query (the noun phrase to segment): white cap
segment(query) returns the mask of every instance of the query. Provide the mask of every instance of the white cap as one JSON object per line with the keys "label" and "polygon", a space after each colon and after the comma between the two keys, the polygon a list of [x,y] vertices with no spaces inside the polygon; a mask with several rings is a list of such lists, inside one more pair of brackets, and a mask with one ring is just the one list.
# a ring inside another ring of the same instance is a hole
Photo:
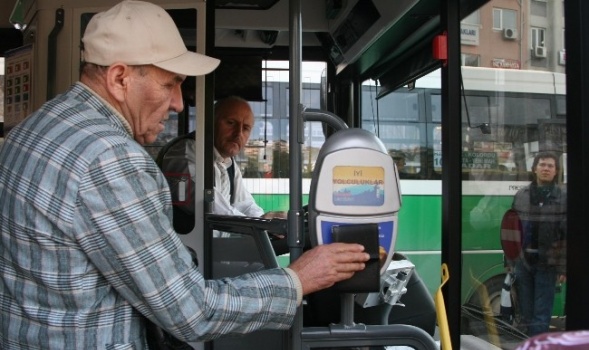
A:
{"label": "white cap", "polygon": [[109,66],[117,61],[130,65],[153,65],[163,69],[180,75],[193,76],[203,75],[211,72],[220,64],[219,60],[199,53],[188,51],[172,18],[164,9],[154,4],[141,1],[125,0],[106,11],[95,14],[88,24],[82,39],[83,45],[82,57],[83,61],[103,66]]}

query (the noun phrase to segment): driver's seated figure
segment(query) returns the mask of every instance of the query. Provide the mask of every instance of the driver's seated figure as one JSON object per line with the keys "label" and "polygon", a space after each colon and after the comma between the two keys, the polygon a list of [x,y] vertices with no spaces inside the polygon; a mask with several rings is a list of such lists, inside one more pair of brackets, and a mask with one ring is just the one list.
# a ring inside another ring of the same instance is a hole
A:
{"label": "driver's seated figure", "polygon": [[[229,96],[217,101],[214,107],[214,121],[215,125],[214,146],[214,188],[215,194],[211,212],[220,215],[232,215],[253,217],[274,218],[286,218],[286,213],[274,211],[265,213],[244,186],[242,173],[234,158],[243,148],[248,141],[254,124],[254,114],[247,100],[237,96]],[[189,173],[192,180],[196,176],[195,133],[191,133],[173,140],[163,149],[158,161],[164,173]],[[194,219],[194,195],[192,193],[181,197],[188,198],[188,202],[174,207],[175,229],[180,233],[187,233],[192,230]],[[282,254],[288,252],[287,242],[277,242],[276,238],[281,238],[273,235],[273,244],[276,254]],[[214,231],[214,236],[219,237],[230,236],[230,233]],[[172,193],[178,188],[171,184]],[[194,181],[190,189],[194,191]]]}
{"label": "driver's seated figure", "polygon": [[234,157],[239,154],[248,141],[254,125],[254,114],[247,100],[236,96],[230,96],[217,101],[214,108],[215,125],[214,144],[215,197],[213,208],[214,214],[231,215],[241,215],[255,217],[273,218],[277,217],[286,218],[285,212],[264,212],[244,186],[242,174],[240,168],[235,164]]}

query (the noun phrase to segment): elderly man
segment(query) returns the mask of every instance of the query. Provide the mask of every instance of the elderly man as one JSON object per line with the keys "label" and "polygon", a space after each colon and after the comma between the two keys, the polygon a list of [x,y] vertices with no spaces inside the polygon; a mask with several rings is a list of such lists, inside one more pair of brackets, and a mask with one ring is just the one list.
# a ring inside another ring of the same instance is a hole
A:
{"label": "elderly man", "polygon": [[308,251],[287,268],[267,270],[230,279],[205,280],[195,267],[191,256],[173,229],[170,191],[164,175],[142,146],[154,142],[170,112],[183,110],[181,84],[187,76],[207,74],[217,67],[218,60],[188,51],[171,17],[160,7],[146,2],[126,0],[91,18],[83,37],[83,63],[80,81],[63,94],[47,102],[10,132],[0,150],[0,284],[1,304],[0,349],[147,349],[146,324],[151,321],[178,339],[189,342],[212,339],[225,334],[245,333],[260,329],[287,329],[291,325],[303,295],[328,287],[362,269],[369,257],[358,244],[339,244],[325,245]]}

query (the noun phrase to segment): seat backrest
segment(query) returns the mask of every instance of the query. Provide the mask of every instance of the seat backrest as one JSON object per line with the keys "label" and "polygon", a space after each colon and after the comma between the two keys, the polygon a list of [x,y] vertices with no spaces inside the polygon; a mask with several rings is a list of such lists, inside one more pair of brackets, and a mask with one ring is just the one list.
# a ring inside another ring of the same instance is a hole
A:
{"label": "seat backrest", "polygon": [[212,277],[215,279],[227,277],[235,277],[246,273],[259,271],[266,268],[261,257],[261,253],[258,249],[254,240],[251,236],[236,234],[232,237],[219,237],[213,238],[213,246],[212,248],[214,260],[213,259]]}
{"label": "seat backrest", "polygon": [[267,231],[281,232],[286,230],[286,220],[253,218],[237,216],[206,214],[205,219],[207,226],[215,232],[212,242],[212,250],[213,278],[232,277],[242,274],[260,270],[279,267],[278,262]]}
{"label": "seat backrest", "polygon": [[[235,277],[247,273],[278,267],[278,263],[268,235],[266,231],[272,228],[281,232],[279,228],[285,225],[276,225],[268,219],[237,217],[209,214],[205,214],[205,220],[209,228],[223,232],[220,236],[213,237],[212,244],[212,277],[216,279],[228,277]],[[215,350],[231,350],[235,349],[250,350],[270,350],[286,348],[288,341],[288,332],[275,330],[262,330],[251,333],[237,336],[226,336],[212,341]]]}
{"label": "seat backrest", "polygon": [[195,166],[194,161],[190,160],[190,152],[194,147],[194,143],[195,131],[188,134],[176,137],[165,145],[157,155],[156,162],[164,174],[169,184],[172,198],[173,210],[173,225],[177,233],[185,234],[191,232],[194,227],[195,216],[194,211],[195,206],[194,199],[194,190],[195,184],[192,177],[194,172],[190,170],[190,166]]}

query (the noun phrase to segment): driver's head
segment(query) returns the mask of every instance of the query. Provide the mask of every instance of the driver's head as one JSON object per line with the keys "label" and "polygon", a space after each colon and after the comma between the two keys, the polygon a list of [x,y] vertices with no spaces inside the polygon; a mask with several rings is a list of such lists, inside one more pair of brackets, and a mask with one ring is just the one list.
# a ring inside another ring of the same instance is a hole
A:
{"label": "driver's head", "polygon": [[215,126],[214,143],[215,147],[222,157],[234,157],[239,153],[248,141],[254,124],[254,117],[253,112],[247,100],[235,96],[231,96],[218,101],[215,105]]}

